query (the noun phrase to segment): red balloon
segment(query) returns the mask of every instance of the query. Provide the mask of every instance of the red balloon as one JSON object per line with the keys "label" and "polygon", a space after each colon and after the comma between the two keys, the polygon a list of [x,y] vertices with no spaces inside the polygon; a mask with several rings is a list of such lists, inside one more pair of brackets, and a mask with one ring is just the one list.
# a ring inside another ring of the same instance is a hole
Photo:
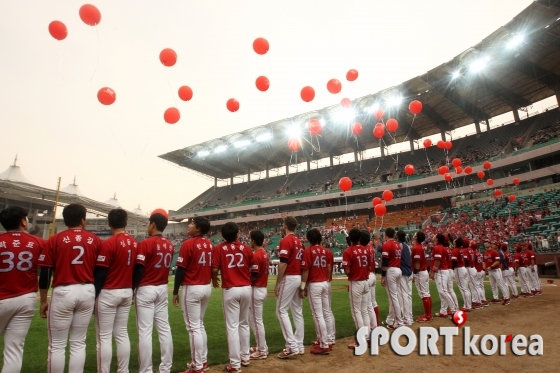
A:
{"label": "red balloon", "polygon": [[484,169],[490,169],[491,167],[491,163],[489,161],[485,161],[483,164]]}
{"label": "red balloon", "polygon": [[186,101],[187,101],[191,100],[193,96],[193,92],[191,88],[187,86],[181,86],[178,91],[178,94],[181,100]]}
{"label": "red balloon", "polygon": [[508,198],[510,202],[512,202],[516,200],[516,196],[514,195],[510,195]]}
{"label": "red balloon", "polygon": [[450,182],[452,181],[452,175],[450,173],[446,173],[442,176],[444,176],[445,181]]}
{"label": "red balloon", "polygon": [[67,32],[68,34],[65,24],[59,21],[55,20],[50,23],[48,29],[51,36],[57,40],[64,40],[67,36]]}
{"label": "red balloon", "polygon": [[110,105],[114,103],[116,99],[116,92],[112,89],[108,87],[102,87],[98,92],[97,97],[100,103],[104,105]]}
{"label": "red balloon", "polygon": [[374,115],[378,120],[382,118],[383,118],[384,114],[384,113],[383,109],[379,108],[374,111]]}
{"label": "red balloon", "polygon": [[445,144],[445,149],[450,150],[451,150],[452,146],[452,142],[450,141],[446,141]]}
{"label": "red balloon", "polygon": [[294,152],[299,150],[301,146],[301,144],[300,140],[296,138],[293,138],[288,141],[288,146],[290,150],[294,151]]}
{"label": "red balloon", "polygon": [[382,199],[378,197],[374,197],[372,201],[373,208],[374,207],[378,205],[382,204]]}
{"label": "red balloon", "polygon": [[94,26],[100,23],[101,17],[100,11],[93,5],[89,4],[86,4],[81,7],[79,11],[79,15],[82,21],[88,25],[93,26]]}
{"label": "red balloon", "polygon": [[256,53],[260,55],[263,55],[267,53],[269,49],[269,44],[267,40],[263,38],[258,38],[254,40],[253,44],[253,48]]}
{"label": "red balloon", "polygon": [[471,166],[466,166],[464,170],[466,174],[471,174],[472,172],[473,171]]}
{"label": "red balloon", "polygon": [[497,197],[498,197],[502,195],[502,191],[499,189],[497,189],[494,191],[494,195]]}
{"label": "red balloon", "polygon": [[487,181],[487,185],[492,186],[494,183],[493,179],[488,179]]}
{"label": "red balloon", "polygon": [[164,48],[160,53],[159,57],[161,62],[164,66],[170,67],[174,65],[176,65],[175,64],[177,60],[177,56],[176,52],[172,49],[168,48]]}
{"label": "red balloon", "polygon": [[445,174],[449,172],[449,167],[445,165],[444,166],[440,166],[438,169],[438,173],[443,176]]}
{"label": "red balloon", "polygon": [[305,86],[304,89],[303,87],[300,94],[303,101],[308,102],[312,101],[313,100],[315,96],[315,92],[313,88],[309,86]]}
{"label": "red balloon", "polygon": [[238,109],[239,111],[240,104],[236,99],[232,98],[228,100],[226,104],[227,109],[231,112],[236,112]]}
{"label": "red balloon", "polygon": [[376,216],[383,216],[386,212],[386,206],[382,204],[379,204],[374,207],[374,211]]}
{"label": "red balloon", "polygon": [[346,77],[348,81],[355,81],[358,77],[358,71],[354,69],[352,69],[347,72]]}
{"label": "red balloon", "polygon": [[406,175],[410,175],[414,174],[415,170],[414,166],[410,164],[409,164],[405,166],[404,170]]}
{"label": "red balloon", "polygon": [[354,123],[354,125],[352,127],[352,132],[354,135],[358,135],[361,134],[363,128],[361,123],[357,122],[358,123]]}
{"label": "red balloon", "polygon": [[327,86],[328,91],[333,94],[336,94],[340,92],[342,87],[340,81],[336,79],[332,79],[328,81]]}
{"label": "red balloon", "polygon": [[398,124],[397,120],[391,118],[387,121],[386,126],[389,132],[395,132],[398,128]]}
{"label": "red balloon", "polygon": [[377,124],[376,122],[375,128],[379,127],[384,129],[385,127],[385,125],[383,123],[379,122]]}
{"label": "red balloon", "polygon": [[376,126],[373,131],[373,135],[377,138],[380,139],[384,137],[385,133],[385,131],[383,127],[378,127]]}
{"label": "red balloon", "polygon": [[441,149],[445,148],[445,142],[441,140],[440,139],[437,143],[437,147]]}
{"label": "red balloon", "polygon": [[166,122],[170,124],[174,124],[178,122],[180,118],[180,113],[178,109],[173,107],[167,109],[164,113],[164,119]]}
{"label": "red balloon", "polygon": [[432,146],[432,141],[429,139],[425,139],[423,143],[424,147],[427,148],[431,146]]}
{"label": "red balloon", "polygon": [[463,168],[460,166],[459,166],[455,168],[455,172],[457,175],[462,173],[463,172]]}
{"label": "red balloon", "polygon": [[168,213],[164,209],[158,208],[151,212],[150,216],[153,216],[154,214],[158,214],[158,213],[162,215],[167,219],[169,219]]}
{"label": "red balloon", "polygon": [[320,134],[322,130],[322,126],[319,120],[317,119],[311,119],[308,123],[308,130],[312,135],[316,135]]}
{"label": "red balloon", "polygon": [[392,200],[394,195],[393,196],[393,192],[390,190],[385,190],[384,192],[383,190],[382,196],[383,200],[387,201],[388,202]]}
{"label": "red balloon", "polygon": [[339,182],[339,187],[342,191],[346,192],[350,190],[352,187],[352,182],[350,178],[346,177],[342,177]]}
{"label": "red balloon", "polygon": [[350,108],[352,104],[351,100],[347,98],[343,98],[341,101],[341,106],[344,108]]}
{"label": "red balloon", "polygon": [[513,184],[518,185],[520,184],[520,179],[518,178],[514,178],[513,180]]}
{"label": "red balloon", "polygon": [[416,100],[413,100],[409,105],[409,110],[412,114],[416,115],[420,113],[422,110],[423,105],[422,104],[420,101]]}
{"label": "red balloon", "polygon": [[257,89],[263,92],[268,90],[270,85],[270,83],[269,79],[265,76],[259,76],[256,80],[256,85]]}
{"label": "red balloon", "polygon": [[452,160],[452,165],[455,167],[457,167],[461,166],[462,162],[460,159],[456,158]]}
{"label": "red balloon", "polygon": [[484,171],[479,171],[478,170],[477,175],[480,179],[482,179],[486,176],[485,175]]}

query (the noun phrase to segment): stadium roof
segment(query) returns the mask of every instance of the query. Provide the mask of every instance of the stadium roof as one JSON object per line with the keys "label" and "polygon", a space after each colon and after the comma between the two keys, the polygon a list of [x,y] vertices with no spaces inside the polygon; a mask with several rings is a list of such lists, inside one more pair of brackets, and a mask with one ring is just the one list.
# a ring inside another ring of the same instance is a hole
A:
{"label": "stadium roof", "polygon": [[[530,5],[507,24],[461,54],[424,74],[382,91],[353,100],[352,107],[355,117],[339,105],[335,105],[173,151],[159,156],[178,165],[218,179],[222,179],[284,166],[290,162],[293,153],[288,149],[286,131],[294,125],[300,126],[302,135],[309,140],[306,124],[314,118],[323,120],[323,130],[319,139],[320,147],[312,147],[302,138],[303,147],[298,153],[299,159],[315,160],[378,147],[383,144],[371,134],[377,121],[373,115],[373,108],[379,104],[385,111],[385,120],[392,117],[398,120],[399,126],[393,139],[385,132],[384,144],[419,139],[428,136],[453,130],[472,123],[488,123],[488,119],[513,110],[526,110],[534,103],[554,95],[560,96],[560,0],[539,0]],[[423,103],[423,111],[414,118],[408,110],[408,103],[415,98]],[[363,131],[356,139],[351,135],[350,125],[359,121],[363,126]]]}

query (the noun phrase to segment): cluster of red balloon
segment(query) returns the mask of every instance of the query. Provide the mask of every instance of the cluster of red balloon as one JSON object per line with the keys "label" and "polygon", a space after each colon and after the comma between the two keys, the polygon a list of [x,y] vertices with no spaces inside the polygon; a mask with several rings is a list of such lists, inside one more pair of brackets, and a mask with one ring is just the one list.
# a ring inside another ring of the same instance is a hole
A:
{"label": "cluster of red balloon", "polygon": [[[443,149],[448,150],[448,151],[452,149],[452,143],[451,141],[447,141],[439,140],[436,144],[436,145],[439,149]],[[430,143],[431,145],[431,140]]]}

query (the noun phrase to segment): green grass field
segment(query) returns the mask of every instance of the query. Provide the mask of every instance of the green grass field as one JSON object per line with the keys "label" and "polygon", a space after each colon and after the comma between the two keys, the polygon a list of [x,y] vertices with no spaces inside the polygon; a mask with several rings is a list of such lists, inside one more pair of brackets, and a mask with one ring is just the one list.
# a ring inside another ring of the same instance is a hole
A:
{"label": "green grass field", "polygon": [[[213,289],[212,295],[204,321],[208,337],[208,360],[210,365],[229,362],[224,320],[221,303],[221,289]],[[46,372],[48,342],[46,320],[40,318],[38,311],[39,304],[26,340],[22,372]],[[185,369],[187,363],[190,359],[189,341],[182,315],[180,308],[173,307],[170,291],[169,302],[169,320],[172,332],[174,345],[174,359],[172,372],[179,372]],[[334,280],[332,286],[333,290],[332,297],[333,312],[336,320],[337,338],[347,337],[355,334],[355,327],[351,316],[347,289],[344,287],[349,283],[345,280]],[[276,296],[272,293],[276,277],[272,276],[269,279],[269,296],[265,304],[264,313],[264,320],[266,331],[266,339],[271,354],[280,351],[284,348],[284,341],[278,320],[275,314]],[[96,373],[96,356],[95,325],[92,317],[87,337],[87,354],[84,372],[89,373]],[[130,372],[138,371],[137,348],[137,337],[134,307],[132,307],[129,322],[129,334],[131,342]],[[304,301],[305,333],[305,344],[309,343],[316,338],[308,300]],[[387,316],[388,308],[387,293],[378,280],[376,291],[376,296],[381,314],[381,321]],[[415,317],[423,313],[422,303],[413,284],[413,313]],[[153,348],[154,370],[156,372],[160,357],[157,333],[154,331]],[[433,311],[438,312],[440,303],[435,283],[430,281],[430,290],[433,301]],[[114,345],[111,371],[116,371],[116,349]],[[486,285],[487,299],[492,299],[490,287]],[[461,305],[462,301],[459,289],[454,287]],[[0,348],[3,348],[3,338],[0,338]],[[254,338],[251,334],[251,345],[254,345]],[[170,287],[174,279],[170,278]],[[68,362],[69,353],[67,352],[66,357]]]}

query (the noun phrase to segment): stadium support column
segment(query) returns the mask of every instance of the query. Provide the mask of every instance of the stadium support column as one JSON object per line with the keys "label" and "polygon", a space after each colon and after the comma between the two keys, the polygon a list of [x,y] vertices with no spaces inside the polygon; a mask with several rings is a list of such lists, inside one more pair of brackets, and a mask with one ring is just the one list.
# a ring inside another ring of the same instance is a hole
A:
{"label": "stadium support column", "polygon": [[268,181],[269,177],[269,164],[267,161],[266,166],[266,178]]}
{"label": "stadium support column", "polygon": [[557,101],[557,103],[560,107],[560,85],[556,85],[554,88],[555,92],[555,94]]}
{"label": "stadium support column", "polygon": [[485,118],[486,125],[487,129],[487,131],[490,131],[490,126],[489,119],[487,118]]}
{"label": "stadium support column", "polygon": [[331,153],[329,154],[330,162],[330,167],[332,168],[334,163],[333,160],[333,154]]}
{"label": "stadium support column", "polygon": [[414,141],[412,137],[409,139],[410,147],[411,152],[414,152]]}
{"label": "stadium support column", "polygon": [[512,104],[511,107],[512,107],[512,111],[514,118],[514,119],[516,123],[520,122],[520,119],[518,109],[516,105],[514,104]]}
{"label": "stadium support column", "polygon": [[231,172],[230,183],[230,188],[233,184],[234,174],[232,173]]}
{"label": "stadium support column", "polygon": [[440,131],[442,141],[446,141],[446,134],[445,130],[442,129],[441,132]]}
{"label": "stadium support column", "polygon": [[382,141],[380,138],[379,145],[382,159],[384,156],[385,158],[385,150],[383,144],[382,146]]}
{"label": "stadium support column", "polygon": [[214,177],[214,187],[216,190],[217,186],[217,177]]}
{"label": "stadium support column", "polygon": [[354,152],[355,163],[357,164],[359,160],[358,159],[358,153],[359,152],[355,151]]}
{"label": "stadium support column", "polygon": [[251,170],[249,167],[247,171],[248,173],[248,182],[252,181],[251,180]]}
{"label": "stadium support column", "polygon": [[290,167],[289,161],[286,165],[286,173],[285,171],[286,175],[289,175],[289,165]]}
{"label": "stadium support column", "polygon": [[307,170],[309,173],[310,169],[310,160],[308,157],[306,161],[307,163]]}
{"label": "stadium support column", "polygon": [[480,126],[480,122],[478,118],[475,118],[474,124],[475,124],[476,133],[479,134],[481,133]]}

